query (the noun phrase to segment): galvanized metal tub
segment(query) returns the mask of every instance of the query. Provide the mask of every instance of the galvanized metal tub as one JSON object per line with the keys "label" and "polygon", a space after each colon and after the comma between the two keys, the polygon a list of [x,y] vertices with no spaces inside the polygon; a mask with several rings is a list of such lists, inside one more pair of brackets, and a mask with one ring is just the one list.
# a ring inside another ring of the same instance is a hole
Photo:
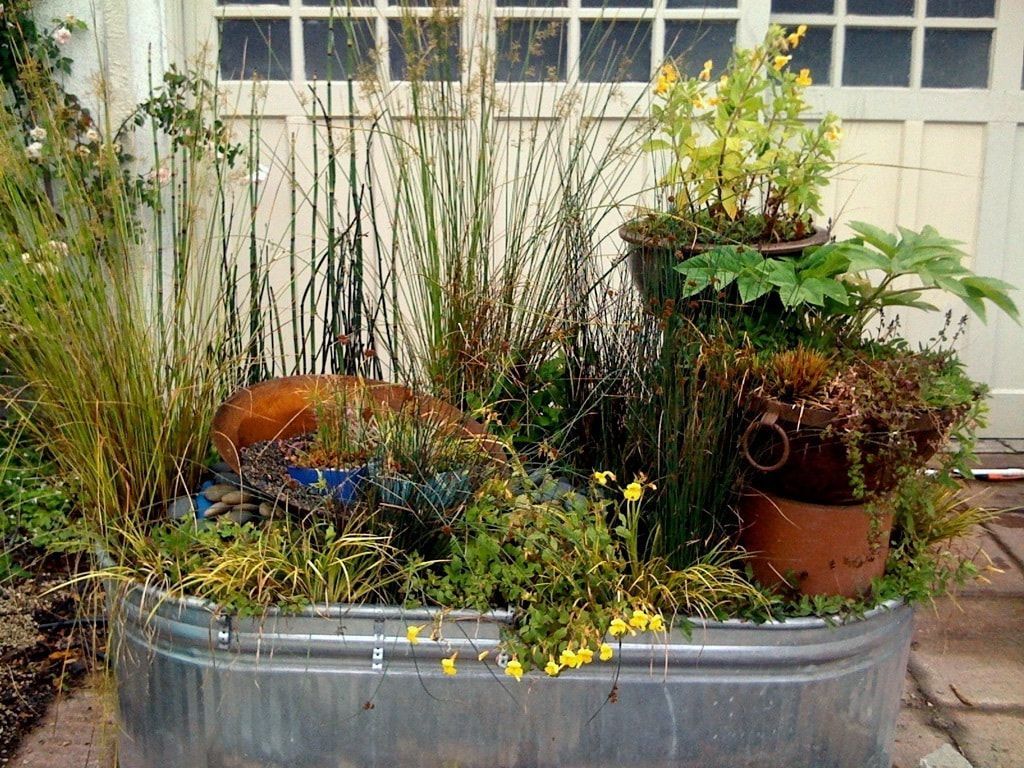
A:
{"label": "galvanized metal tub", "polygon": [[[875,610],[863,619],[832,626],[815,618],[772,624],[696,622],[690,638],[675,630],[669,636],[640,635],[624,640],[613,661],[563,672],[557,679],[533,671],[517,683],[493,661],[477,662],[477,654],[496,646],[500,625],[509,615],[448,614],[442,624],[444,641],[407,642],[406,626],[433,623],[435,612],[371,606],[340,606],[290,617],[271,615],[258,620],[233,618],[196,599],[172,600],[157,591],[136,588],[116,600],[116,667],[121,721],[120,764],[126,768],[330,767],[593,768],[684,766],[708,768],[887,768],[909,649],[912,610],[897,603]],[[457,676],[443,676],[439,660],[458,649]]]}

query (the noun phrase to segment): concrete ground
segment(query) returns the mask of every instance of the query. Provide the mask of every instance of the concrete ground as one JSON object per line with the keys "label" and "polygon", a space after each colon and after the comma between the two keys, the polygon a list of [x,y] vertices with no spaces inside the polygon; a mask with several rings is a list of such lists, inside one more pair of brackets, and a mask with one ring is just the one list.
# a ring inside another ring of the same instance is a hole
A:
{"label": "concrete ground", "polygon": [[[893,768],[931,768],[1024,768],[1024,481],[969,484],[980,505],[1005,510],[998,519],[986,525],[973,541],[963,543],[985,570],[985,577],[958,594],[917,611],[908,673],[893,752]],[[6,768],[112,768],[116,733],[111,698],[102,679],[57,699],[44,720],[26,739]],[[1024,441],[986,441],[979,451],[982,467],[1024,466]]]}

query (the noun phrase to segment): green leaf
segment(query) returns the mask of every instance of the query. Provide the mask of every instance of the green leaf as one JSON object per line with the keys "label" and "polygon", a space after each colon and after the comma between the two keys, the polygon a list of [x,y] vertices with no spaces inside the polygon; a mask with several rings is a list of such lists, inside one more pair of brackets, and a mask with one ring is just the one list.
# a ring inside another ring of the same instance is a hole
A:
{"label": "green leaf", "polygon": [[887,256],[892,257],[895,253],[897,245],[897,239],[894,235],[874,225],[864,222],[852,222],[849,227],[859,235],[868,243],[876,248]]}
{"label": "green leaf", "polygon": [[662,139],[652,139],[641,144],[641,150],[645,152],[650,152],[668,150],[672,150],[673,146],[669,142]]}
{"label": "green leaf", "polygon": [[[1008,292],[1013,289],[1011,285],[995,278],[973,276],[963,278],[961,282],[974,296],[987,299],[1001,309],[1014,320],[1020,322],[1019,311],[1015,303],[1010,297]],[[985,313],[978,313],[983,319]]]}

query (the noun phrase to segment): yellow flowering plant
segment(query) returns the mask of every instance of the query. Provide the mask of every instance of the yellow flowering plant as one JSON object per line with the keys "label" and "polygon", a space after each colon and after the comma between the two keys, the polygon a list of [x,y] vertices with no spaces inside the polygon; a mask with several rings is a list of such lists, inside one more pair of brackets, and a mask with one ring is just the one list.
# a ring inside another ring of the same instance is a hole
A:
{"label": "yellow flowering plant", "polygon": [[793,32],[773,24],[762,44],[750,49],[737,49],[719,74],[714,61],[706,60],[697,75],[685,77],[671,61],[662,66],[654,83],[651,116],[652,136],[642,147],[665,164],[659,180],[668,209],[641,217],[629,226],[634,233],[689,246],[701,244],[785,242],[800,239],[812,233],[812,215],[821,214],[821,190],[835,166],[835,150],[842,133],[837,116],[830,113],[816,123],[806,124],[805,89],[814,82],[809,69],[791,70],[792,50],[800,44],[807,30],[803,24]]}

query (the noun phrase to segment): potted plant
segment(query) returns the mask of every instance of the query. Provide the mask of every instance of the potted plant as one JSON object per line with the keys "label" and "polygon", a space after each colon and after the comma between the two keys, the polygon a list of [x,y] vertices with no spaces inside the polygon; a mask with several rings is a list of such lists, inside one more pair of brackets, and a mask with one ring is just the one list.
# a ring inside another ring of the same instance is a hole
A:
{"label": "potted plant", "polygon": [[[754,386],[746,399],[752,418],[741,438],[741,449],[756,472],[751,482],[757,491],[746,496],[742,506],[748,517],[744,543],[757,552],[754,569],[763,580],[776,583],[794,570],[801,591],[833,590],[849,596],[863,592],[884,569],[890,519],[887,496],[938,451],[956,429],[973,435],[983,388],[969,380],[952,348],[913,350],[894,325],[868,339],[870,329],[887,308],[938,309],[924,298],[935,291],[962,299],[970,310],[984,319],[987,301],[1017,319],[1019,314],[1005,282],[973,274],[963,263],[966,254],[929,226],[917,232],[902,228],[894,235],[862,222],[850,225],[856,236],[796,255],[766,257],[728,245],[695,257],[675,268],[685,281],[683,297],[708,288],[734,286],[742,301],[751,302],[772,294],[787,311],[775,333],[776,345],[750,367]],[[819,578],[800,556],[814,549],[823,574]],[[853,547],[839,553],[825,542]],[[842,514],[853,528],[837,525]]]}
{"label": "potted plant", "polygon": [[737,50],[720,76],[709,59],[696,76],[684,77],[670,61],[662,67],[655,84],[651,117],[653,137],[642,147],[666,162],[658,181],[666,206],[663,210],[647,212],[625,224],[618,232],[628,244],[628,263],[635,283],[656,312],[681,298],[681,282],[673,266],[723,243],[740,246],[768,255],[799,253],[805,248],[828,241],[828,227],[814,224],[813,215],[821,215],[821,192],[835,163],[834,152],[841,135],[838,118],[830,113],[814,124],[806,124],[804,90],[812,83],[809,70],[790,71],[788,51],[799,45],[807,29],[802,25],[792,33],[773,25],[761,46]]}
{"label": "potted plant", "polygon": [[446,435],[450,441],[464,447],[463,455],[485,456],[488,461],[500,461],[505,457],[499,443],[486,438],[484,428],[449,404],[399,385],[354,377],[325,375],[281,377],[238,390],[220,406],[213,420],[213,442],[223,458],[251,486],[272,498],[284,497],[290,505],[307,511],[322,505],[325,496],[341,504],[352,503],[359,488],[369,476],[379,477],[379,459],[386,460],[398,436],[397,424],[435,436]]}

